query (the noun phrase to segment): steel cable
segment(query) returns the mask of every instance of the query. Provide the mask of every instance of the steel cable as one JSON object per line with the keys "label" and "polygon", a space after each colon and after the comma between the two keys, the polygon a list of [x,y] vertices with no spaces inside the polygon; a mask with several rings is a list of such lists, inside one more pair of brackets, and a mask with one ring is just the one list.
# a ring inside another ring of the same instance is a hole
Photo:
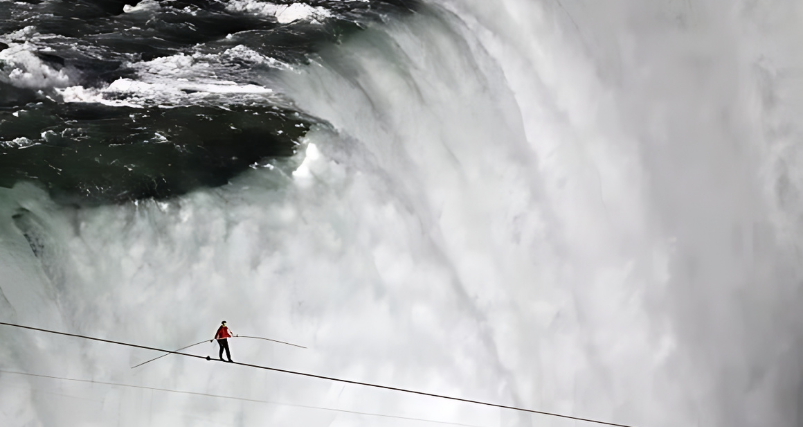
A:
{"label": "steel cable", "polygon": [[455,397],[388,386],[319,375],[258,365],[236,362],[226,362],[215,360],[208,356],[205,357],[191,354],[122,342],[38,328],[9,323],[0,322],[2,325],[79,338],[149,350],[218,362],[296,375],[375,388],[390,390],[407,393],[487,406],[549,416],[617,427],[634,427],[628,425],[560,414],[480,401]]}

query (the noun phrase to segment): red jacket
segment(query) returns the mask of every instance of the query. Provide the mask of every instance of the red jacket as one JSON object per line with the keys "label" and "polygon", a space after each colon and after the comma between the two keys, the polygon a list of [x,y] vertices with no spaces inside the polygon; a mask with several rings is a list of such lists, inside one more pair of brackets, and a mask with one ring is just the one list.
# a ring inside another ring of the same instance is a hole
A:
{"label": "red jacket", "polygon": [[220,326],[216,333],[215,338],[216,339],[225,339],[231,337],[231,335],[227,326]]}

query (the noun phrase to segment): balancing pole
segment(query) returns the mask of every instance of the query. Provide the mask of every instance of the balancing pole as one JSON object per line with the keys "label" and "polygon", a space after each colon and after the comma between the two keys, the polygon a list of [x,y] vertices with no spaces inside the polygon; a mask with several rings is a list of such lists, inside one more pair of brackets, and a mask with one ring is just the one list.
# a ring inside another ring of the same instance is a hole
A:
{"label": "balancing pole", "polygon": [[243,338],[260,339],[288,345],[300,348],[302,348],[306,349],[307,347],[302,346],[286,342],[276,340],[262,337],[247,336],[241,335],[236,335],[234,338],[242,337]]}
{"label": "balancing pole", "polygon": [[[246,336],[237,335],[231,338],[241,338],[257,339],[269,341],[288,345],[292,346],[306,349],[306,347],[294,344],[262,337]],[[164,357],[171,353],[167,353],[152,359],[148,360],[137,365],[130,368],[133,369],[146,364]],[[184,350],[206,342],[206,340],[181,348],[175,351]]]}
{"label": "balancing pole", "polygon": [[[165,354],[141,363],[135,366],[131,367],[131,369],[133,369],[143,365],[159,359],[168,355],[172,353],[165,353]],[[205,340],[200,342],[184,347],[177,350],[175,351],[179,351],[190,348],[203,343],[207,341]]]}

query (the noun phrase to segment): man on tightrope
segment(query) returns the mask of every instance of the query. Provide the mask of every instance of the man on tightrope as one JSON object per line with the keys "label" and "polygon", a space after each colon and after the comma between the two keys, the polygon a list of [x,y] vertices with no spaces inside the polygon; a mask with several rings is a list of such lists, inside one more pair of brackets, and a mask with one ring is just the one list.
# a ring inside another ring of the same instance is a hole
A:
{"label": "man on tightrope", "polygon": [[215,340],[217,340],[220,347],[219,355],[220,361],[225,361],[222,357],[224,348],[229,362],[233,362],[231,358],[227,338],[233,337],[230,331],[226,325],[226,321],[222,321],[221,325],[218,329],[215,335]]}

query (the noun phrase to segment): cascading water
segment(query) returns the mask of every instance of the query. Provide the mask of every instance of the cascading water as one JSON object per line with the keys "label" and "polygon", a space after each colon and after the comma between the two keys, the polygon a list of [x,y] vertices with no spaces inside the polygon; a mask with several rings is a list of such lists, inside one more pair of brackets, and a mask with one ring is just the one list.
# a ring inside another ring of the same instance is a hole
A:
{"label": "cascading water", "polygon": [[[210,337],[224,318],[234,332],[305,344],[306,349],[233,339],[232,356],[239,361],[636,426],[800,426],[800,316],[801,154],[797,146],[800,52],[794,44],[803,8],[786,2],[572,1],[317,1],[289,3],[256,1],[5,2],[0,75],[0,226],[0,320],[171,349]],[[580,422],[171,356],[132,370],[132,366],[158,355],[151,352],[0,327],[0,426],[367,425],[578,426]],[[144,389],[23,376],[8,371],[151,387]],[[152,388],[222,395],[273,403],[251,402],[161,391]],[[202,344],[195,354],[217,356],[214,344]]]}

